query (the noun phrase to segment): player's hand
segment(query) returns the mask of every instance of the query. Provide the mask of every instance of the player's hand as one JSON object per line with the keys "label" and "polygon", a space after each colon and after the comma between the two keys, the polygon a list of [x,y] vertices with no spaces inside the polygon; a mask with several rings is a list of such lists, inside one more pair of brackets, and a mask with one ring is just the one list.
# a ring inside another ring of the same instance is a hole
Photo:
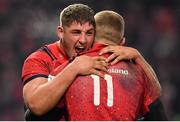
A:
{"label": "player's hand", "polygon": [[123,60],[136,60],[140,55],[140,53],[136,49],[131,47],[121,46],[117,45],[119,46],[108,46],[104,48],[100,51],[99,55],[102,55],[106,53],[113,53],[105,60],[108,62],[110,62],[111,60],[111,65],[115,64],[120,61]]}
{"label": "player's hand", "polygon": [[72,63],[74,63],[74,64],[76,67],[77,71],[79,75],[86,75],[95,74],[101,77],[104,77],[104,73],[102,72],[107,72],[108,63],[107,63],[105,58],[101,56],[94,57],[84,56],[78,56],[80,57],[76,57]]}

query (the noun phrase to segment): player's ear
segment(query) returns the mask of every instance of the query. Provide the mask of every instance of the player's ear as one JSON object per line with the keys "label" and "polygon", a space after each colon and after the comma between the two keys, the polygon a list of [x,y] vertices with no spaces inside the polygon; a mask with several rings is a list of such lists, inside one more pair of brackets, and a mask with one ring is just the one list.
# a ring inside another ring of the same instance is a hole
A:
{"label": "player's ear", "polygon": [[125,41],[126,39],[127,38],[123,37],[120,42],[120,46],[124,46],[125,45]]}
{"label": "player's ear", "polygon": [[59,38],[62,38],[63,37],[63,33],[64,31],[63,27],[59,26],[58,25],[56,32]]}

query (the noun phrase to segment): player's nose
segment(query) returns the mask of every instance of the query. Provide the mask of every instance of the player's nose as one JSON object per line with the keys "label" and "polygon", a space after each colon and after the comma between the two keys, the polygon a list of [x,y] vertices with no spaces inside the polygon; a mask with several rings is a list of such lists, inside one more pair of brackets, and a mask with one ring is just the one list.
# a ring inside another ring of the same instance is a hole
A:
{"label": "player's nose", "polygon": [[79,41],[82,45],[83,44],[87,43],[87,41],[85,33],[82,33],[80,38]]}

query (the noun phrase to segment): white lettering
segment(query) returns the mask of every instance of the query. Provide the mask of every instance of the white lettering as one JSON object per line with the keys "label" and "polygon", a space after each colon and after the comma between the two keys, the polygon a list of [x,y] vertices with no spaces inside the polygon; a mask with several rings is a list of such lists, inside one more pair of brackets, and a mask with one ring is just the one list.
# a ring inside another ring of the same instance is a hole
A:
{"label": "white lettering", "polygon": [[129,74],[128,70],[121,69],[113,68],[111,69],[109,69],[108,72],[110,73],[114,73],[119,74],[128,75]]}

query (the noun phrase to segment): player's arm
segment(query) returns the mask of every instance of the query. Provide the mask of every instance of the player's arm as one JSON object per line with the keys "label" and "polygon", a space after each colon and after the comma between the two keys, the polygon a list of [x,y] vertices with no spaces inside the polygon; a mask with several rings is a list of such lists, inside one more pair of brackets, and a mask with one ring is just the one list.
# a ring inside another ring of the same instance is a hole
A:
{"label": "player's arm", "polygon": [[137,49],[131,47],[121,46],[108,46],[101,50],[100,55],[104,54],[105,53],[113,53],[107,58],[107,62],[111,62],[111,65],[115,64],[120,61],[123,60],[134,60],[135,62],[136,63],[140,65],[148,77],[150,81],[155,82],[157,83],[156,87],[158,87],[160,93],[161,91],[161,87],[159,83],[159,81],[156,75],[156,74],[153,69],[147,62],[144,58],[139,52]]}
{"label": "player's arm", "polygon": [[[111,46],[104,48],[101,52],[101,54],[108,53],[113,53],[107,59],[108,62],[112,61],[111,63],[112,65],[117,63],[118,61],[125,60],[129,60],[133,59],[135,62],[135,63],[139,64],[144,71],[150,82],[156,85],[152,85],[158,90],[156,91],[160,96],[161,92],[161,87],[159,83],[159,81],[156,75],[156,74],[153,69],[147,62],[139,52],[135,49],[130,47],[120,46]],[[155,120],[168,120],[166,115],[164,111],[164,109],[162,103],[160,99],[157,99],[156,101],[149,105],[149,107],[150,111],[144,116],[144,120],[150,120],[148,121]]]}
{"label": "player's arm", "polygon": [[76,58],[59,73],[53,80],[49,81],[46,79],[48,78],[40,77],[33,79],[27,83],[25,85],[23,88],[23,97],[26,105],[35,115],[39,115],[39,116],[44,114],[51,110],[56,105],[63,95],[69,86],[77,75],[83,75],[94,74],[98,75],[102,77],[103,75],[100,71],[107,71],[107,62],[106,64],[103,57],[96,57],[80,56]]}
{"label": "player's arm", "polygon": [[162,91],[160,83],[158,79],[154,70],[153,69],[147,62],[139,52],[135,49],[135,53],[139,54],[136,56],[138,57],[134,59],[136,63],[140,65],[149,79],[151,82],[156,82],[155,88],[156,86],[159,91],[159,94],[161,94],[161,90]]}

